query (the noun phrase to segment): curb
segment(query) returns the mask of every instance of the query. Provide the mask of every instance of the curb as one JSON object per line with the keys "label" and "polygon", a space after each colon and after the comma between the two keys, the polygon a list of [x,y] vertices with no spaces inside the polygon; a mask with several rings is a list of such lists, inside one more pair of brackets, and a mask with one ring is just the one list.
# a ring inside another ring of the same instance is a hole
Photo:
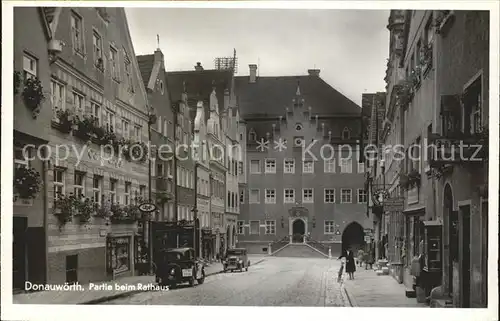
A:
{"label": "curb", "polygon": [[350,305],[350,307],[359,307],[359,306],[354,296],[350,296],[345,286],[343,287],[343,291]]}
{"label": "curb", "polygon": [[[125,292],[109,296],[99,298],[80,303],[77,304],[79,305],[94,305],[124,297],[132,296],[139,293],[148,292],[153,291],[151,290],[137,290],[133,291]],[[223,273],[223,269],[219,271],[213,272],[205,275],[205,277],[211,276]],[[260,260],[255,263],[254,263],[250,265],[253,266],[265,261],[265,258]]]}

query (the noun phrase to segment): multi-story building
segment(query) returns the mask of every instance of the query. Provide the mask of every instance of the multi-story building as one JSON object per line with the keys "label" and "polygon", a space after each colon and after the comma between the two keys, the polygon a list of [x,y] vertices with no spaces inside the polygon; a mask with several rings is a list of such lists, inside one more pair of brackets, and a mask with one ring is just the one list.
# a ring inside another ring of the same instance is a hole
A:
{"label": "multi-story building", "polygon": [[144,84],[149,96],[149,101],[155,109],[157,118],[156,124],[151,127],[151,144],[156,147],[156,152],[152,166],[152,174],[155,178],[153,182],[154,198],[159,208],[159,217],[155,219],[162,221],[174,221],[175,217],[175,210],[174,198],[175,193],[174,184],[174,170],[173,149],[174,143],[173,139],[174,135],[174,111],[173,111],[167,84],[164,56],[159,48],[151,55],[143,55],[137,56],[137,59]]}
{"label": "multi-story building", "polygon": [[[147,140],[147,128],[149,121],[146,96],[135,57],[124,10],[119,8],[50,8],[36,9],[42,11],[50,41],[49,48],[55,54],[49,57],[50,70],[37,70],[49,74],[50,106],[45,111],[50,110],[48,126],[43,129],[49,136],[49,148],[52,153],[41,176],[46,178],[47,191],[44,195],[47,213],[45,221],[47,256],[47,276],[45,281],[52,284],[77,281],[83,283],[134,274],[139,245],[138,239],[137,208],[133,201],[141,196],[145,199],[148,181],[147,150],[142,143]],[[40,44],[40,49],[34,50],[33,55],[40,51],[39,59],[47,59],[42,52],[48,49],[46,44]],[[34,33],[30,32],[29,41],[36,45],[38,41],[32,38]],[[62,155],[54,152],[63,148],[67,151]],[[31,65],[35,69],[36,62],[34,55]],[[19,9],[29,15],[31,9]],[[18,16],[19,23],[27,19]],[[39,66],[48,66],[45,62],[40,62]],[[96,212],[91,204],[98,206]],[[136,152],[129,152],[135,146]]]}
{"label": "multi-story building", "polygon": [[14,128],[14,154],[13,249],[13,289],[24,289],[25,281],[41,284],[49,279],[47,267],[48,258],[47,245],[49,238],[47,234],[47,219],[50,214],[45,202],[50,184],[47,175],[49,161],[36,157],[38,149],[42,156],[46,156],[48,151],[39,148],[48,142],[50,124],[52,116],[50,99],[42,99],[51,86],[50,77],[50,61],[55,58],[49,52],[57,43],[53,30],[58,23],[44,14],[47,8],[23,7],[14,8],[14,94],[13,98],[14,106],[13,124]]}
{"label": "multi-story building", "polygon": [[[487,300],[487,170],[488,162],[484,158],[487,153],[488,103],[488,42],[489,20],[488,12],[456,11],[407,11],[393,10],[388,21],[391,38],[390,59],[386,78],[388,90],[385,121],[381,135],[384,144],[402,143],[405,159],[399,163],[390,153],[384,153],[384,162],[377,162],[380,180],[388,182],[389,197],[404,196],[403,211],[390,211],[388,206],[382,205],[383,216],[388,216],[384,230],[387,240],[387,256],[393,267],[393,275],[409,289],[416,286],[424,289],[425,296],[431,295],[434,305],[449,301],[451,305],[462,307],[485,307]],[[448,148],[436,148],[438,143],[458,148],[463,141],[478,145],[481,149],[476,155],[469,146],[453,155]],[[421,259],[420,283],[415,284],[411,271],[417,257]],[[437,287],[431,294],[432,287]]]}
{"label": "multi-story building", "polygon": [[241,114],[246,126],[246,161],[245,170],[248,174],[248,184],[242,199],[238,239],[240,246],[244,246],[251,252],[261,253],[268,243],[279,240],[304,241],[304,236],[327,245],[336,253],[347,247],[355,248],[364,245],[364,228],[371,228],[372,224],[366,214],[366,192],[364,188],[364,165],[358,156],[362,143],[361,108],[333,88],[321,79],[318,70],[309,70],[307,76],[256,77],[257,65],[250,65],[250,76],[236,77],[236,89]]}
{"label": "multi-story building", "polygon": [[[199,135],[196,146],[200,144],[206,151],[201,151],[202,156],[206,154],[207,163],[199,163],[197,168],[200,188],[199,201],[197,205],[198,215],[201,223],[201,217],[209,215],[204,224],[209,224],[211,231],[211,235],[206,227],[202,235],[202,248],[206,249],[207,257],[213,258],[228,246],[226,234],[228,230],[233,231],[233,228],[227,228],[225,221],[226,187],[226,138],[223,125],[223,111],[227,109],[224,104],[232,101],[225,94],[227,89],[231,93],[231,79],[233,74],[231,70],[205,70],[201,63],[197,63],[194,70],[190,71],[168,72],[168,85],[173,95],[184,94],[191,113],[191,119],[195,122],[197,116],[201,117],[201,102],[203,107],[204,118],[198,118],[200,129],[195,129],[194,136]],[[210,211],[205,213],[200,204],[205,204],[205,195],[208,190],[210,198],[208,206]],[[207,180],[206,173],[206,165],[208,165],[209,175]],[[236,226],[236,220],[232,217],[233,225]],[[202,129],[205,125],[205,137]],[[200,121],[204,120],[205,124]]]}

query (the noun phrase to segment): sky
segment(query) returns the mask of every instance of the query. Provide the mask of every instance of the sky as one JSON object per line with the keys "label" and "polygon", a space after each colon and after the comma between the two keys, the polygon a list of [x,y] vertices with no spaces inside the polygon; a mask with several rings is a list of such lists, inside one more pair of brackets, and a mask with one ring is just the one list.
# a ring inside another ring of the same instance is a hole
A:
{"label": "sky", "polygon": [[158,46],[157,33],[159,37],[159,46],[164,55],[167,71],[193,70],[197,62],[201,62],[205,69],[214,69],[214,57],[232,56],[235,48],[238,59],[238,69],[237,76],[249,75],[249,64],[258,64],[258,76],[307,75],[307,69],[321,69],[320,77],[355,103],[361,105],[361,95],[365,92],[385,91],[384,79],[389,48],[389,33],[386,27],[390,11],[385,10],[269,9],[219,9],[189,8],[125,8],[136,54],[152,54]]}

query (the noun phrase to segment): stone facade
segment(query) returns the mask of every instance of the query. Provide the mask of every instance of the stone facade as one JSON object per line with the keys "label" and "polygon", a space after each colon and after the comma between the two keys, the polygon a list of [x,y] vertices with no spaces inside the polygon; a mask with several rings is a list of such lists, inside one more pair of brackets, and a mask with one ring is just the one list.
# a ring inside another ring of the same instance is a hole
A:
{"label": "stone facade", "polygon": [[[251,65],[251,76],[239,78],[238,96],[247,89],[251,91],[252,83],[267,82],[281,92],[284,100],[289,102],[287,108],[269,110],[277,116],[251,115],[252,106],[265,97],[259,97],[259,93],[253,92],[255,102],[249,101],[243,115],[245,130],[240,131],[246,138],[244,177],[248,185],[240,184],[240,192],[242,202],[238,234],[239,246],[245,247],[251,252],[261,253],[267,250],[268,244],[277,241],[290,240],[296,236],[302,235],[330,247],[334,253],[341,253],[343,236],[350,234],[349,230],[354,231],[355,240],[345,241],[344,247],[353,247],[364,246],[363,228],[371,228],[372,224],[366,214],[366,199],[364,185],[364,168],[363,163],[358,164],[361,145],[361,108],[352,106],[352,114],[336,114],[336,108],[332,106],[329,113],[314,104],[319,95],[308,85],[320,80],[318,74],[311,71],[309,76],[299,76],[294,82],[292,77],[284,77],[283,87],[278,86],[281,77],[253,78]],[[346,102],[339,102],[335,105],[340,110]],[[332,89],[325,84],[325,91]],[[301,94],[302,90],[307,91],[307,95]],[[341,158],[346,160],[341,166]],[[272,101],[273,106],[280,103]]]}

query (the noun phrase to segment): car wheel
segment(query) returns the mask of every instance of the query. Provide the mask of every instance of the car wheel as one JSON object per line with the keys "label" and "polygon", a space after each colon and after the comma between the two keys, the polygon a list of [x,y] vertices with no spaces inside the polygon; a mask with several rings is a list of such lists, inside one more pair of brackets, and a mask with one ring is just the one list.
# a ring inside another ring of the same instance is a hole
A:
{"label": "car wheel", "polygon": [[192,275],[190,279],[189,278],[189,283],[190,287],[193,287],[195,283],[195,278],[196,274],[194,268],[192,271]]}
{"label": "car wheel", "polygon": [[240,267],[240,272],[244,272],[243,271],[244,266],[242,264]]}
{"label": "car wheel", "polygon": [[202,272],[202,277],[199,279],[197,281],[198,284],[203,284],[205,279],[205,273],[203,269]]}
{"label": "car wheel", "polygon": [[248,267],[249,266],[245,267],[246,272],[248,272]]}

